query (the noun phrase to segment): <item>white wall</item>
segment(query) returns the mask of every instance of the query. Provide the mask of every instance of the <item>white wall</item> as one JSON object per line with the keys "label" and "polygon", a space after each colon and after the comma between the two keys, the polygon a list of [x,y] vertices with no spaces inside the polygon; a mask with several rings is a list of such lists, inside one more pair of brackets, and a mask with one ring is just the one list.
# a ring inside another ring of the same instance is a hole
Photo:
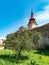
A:
{"label": "white wall", "polygon": [[36,28],[38,26],[35,24],[29,24],[28,26],[28,30],[30,30]]}

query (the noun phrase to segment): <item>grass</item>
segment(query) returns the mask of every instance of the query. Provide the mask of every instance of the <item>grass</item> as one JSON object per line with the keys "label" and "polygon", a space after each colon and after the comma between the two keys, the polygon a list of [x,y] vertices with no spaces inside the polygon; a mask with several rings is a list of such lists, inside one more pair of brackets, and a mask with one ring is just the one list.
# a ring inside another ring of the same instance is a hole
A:
{"label": "grass", "polygon": [[24,51],[22,51],[21,58],[18,60],[16,60],[16,53],[15,55],[14,51],[10,50],[6,49],[8,50],[0,50],[0,65],[49,65],[49,51],[44,50],[46,51],[33,50],[29,51],[30,52]]}

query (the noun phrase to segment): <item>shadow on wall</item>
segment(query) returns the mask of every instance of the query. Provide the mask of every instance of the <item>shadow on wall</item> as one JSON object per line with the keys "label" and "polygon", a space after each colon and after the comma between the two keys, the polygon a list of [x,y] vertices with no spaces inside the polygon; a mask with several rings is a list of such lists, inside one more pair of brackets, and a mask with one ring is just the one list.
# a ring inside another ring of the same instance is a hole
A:
{"label": "shadow on wall", "polygon": [[46,37],[42,37],[39,41],[40,45],[39,43],[39,47],[42,49],[46,49],[44,48],[49,46],[49,37],[48,36]]}

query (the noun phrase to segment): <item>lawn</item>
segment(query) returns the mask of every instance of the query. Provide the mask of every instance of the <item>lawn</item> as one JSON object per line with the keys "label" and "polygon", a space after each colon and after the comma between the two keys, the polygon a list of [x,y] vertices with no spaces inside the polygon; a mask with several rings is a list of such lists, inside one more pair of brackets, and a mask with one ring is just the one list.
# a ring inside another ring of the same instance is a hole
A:
{"label": "lawn", "polygon": [[28,51],[22,51],[21,56],[22,57],[18,60],[16,60],[16,53],[15,55],[14,51],[10,50],[0,50],[0,65],[49,65],[49,51],[45,51],[33,50],[26,52]]}

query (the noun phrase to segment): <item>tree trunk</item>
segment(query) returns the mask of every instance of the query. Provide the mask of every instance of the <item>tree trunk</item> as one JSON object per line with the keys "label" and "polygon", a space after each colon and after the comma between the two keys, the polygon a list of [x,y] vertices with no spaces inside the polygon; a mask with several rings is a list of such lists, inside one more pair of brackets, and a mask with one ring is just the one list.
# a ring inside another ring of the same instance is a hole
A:
{"label": "tree trunk", "polygon": [[21,46],[18,52],[17,59],[18,61],[21,57]]}

